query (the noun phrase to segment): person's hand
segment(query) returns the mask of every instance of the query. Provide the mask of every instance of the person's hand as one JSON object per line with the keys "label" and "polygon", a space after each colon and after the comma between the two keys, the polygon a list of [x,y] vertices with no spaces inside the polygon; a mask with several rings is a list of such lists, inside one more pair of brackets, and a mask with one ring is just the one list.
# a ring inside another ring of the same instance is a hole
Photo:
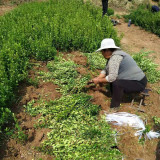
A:
{"label": "person's hand", "polygon": [[99,79],[97,78],[95,78],[92,80],[94,84],[98,84],[99,83]]}

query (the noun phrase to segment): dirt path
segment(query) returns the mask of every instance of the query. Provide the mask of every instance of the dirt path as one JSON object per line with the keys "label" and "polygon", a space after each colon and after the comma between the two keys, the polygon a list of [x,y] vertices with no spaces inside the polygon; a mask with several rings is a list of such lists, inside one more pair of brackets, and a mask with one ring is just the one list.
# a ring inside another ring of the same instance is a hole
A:
{"label": "dirt path", "polygon": [[133,53],[141,51],[141,50],[150,51],[153,53],[151,54],[157,64],[160,64],[160,38],[154,34],[146,31],[145,30],[140,28],[141,27],[135,26],[133,23],[130,28],[129,26],[128,28],[127,22],[126,24],[122,18],[121,23],[121,25],[117,25],[115,28],[117,29],[119,35],[123,34],[124,35],[121,41],[122,48],[126,51],[130,53]]}

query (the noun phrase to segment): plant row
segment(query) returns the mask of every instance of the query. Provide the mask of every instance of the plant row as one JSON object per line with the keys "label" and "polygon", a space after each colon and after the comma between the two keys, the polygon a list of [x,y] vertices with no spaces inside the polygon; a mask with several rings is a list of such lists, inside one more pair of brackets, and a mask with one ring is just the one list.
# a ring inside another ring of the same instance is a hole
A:
{"label": "plant row", "polygon": [[126,20],[127,20],[131,19],[134,24],[139,26],[147,30],[148,31],[150,31],[158,35],[159,37],[160,35],[160,12],[153,13],[151,10],[150,6],[149,8],[149,5],[147,9],[146,5],[141,5],[143,6],[139,6],[136,10],[131,11],[131,13],[130,14],[125,16]]}

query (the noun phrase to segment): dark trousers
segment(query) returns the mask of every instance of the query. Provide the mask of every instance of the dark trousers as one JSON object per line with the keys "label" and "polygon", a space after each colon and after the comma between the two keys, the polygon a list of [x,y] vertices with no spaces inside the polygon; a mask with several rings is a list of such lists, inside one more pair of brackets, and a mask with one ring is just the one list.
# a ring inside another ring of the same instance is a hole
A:
{"label": "dark trousers", "polygon": [[107,12],[108,8],[108,0],[102,0],[103,13],[103,17]]}
{"label": "dark trousers", "polygon": [[111,93],[112,95],[111,105],[110,107],[112,108],[121,106],[120,105],[120,103],[125,92],[126,93],[136,93],[140,92],[144,90],[147,84],[147,80],[146,75],[141,81],[129,80],[117,80],[111,83],[110,84]]}

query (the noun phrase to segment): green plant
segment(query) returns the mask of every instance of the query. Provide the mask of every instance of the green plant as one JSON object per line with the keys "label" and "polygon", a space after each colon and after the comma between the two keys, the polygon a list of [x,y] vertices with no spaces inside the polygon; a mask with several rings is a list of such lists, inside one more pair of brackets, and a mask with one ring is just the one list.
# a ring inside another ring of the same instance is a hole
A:
{"label": "green plant", "polygon": [[54,59],[57,52],[56,50],[67,51],[74,50],[78,50],[87,52],[91,52],[98,48],[102,39],[107,37],[113,38],[118,46],[121,42],[117,36],[117,32],[115,31],[107,15],[102,20],[101,13],[101,9],[89,3],[84,3],[83,0],[54,0],[52,1],[42,2],[25,3],[9,13],[1,17],[0,18],[0,27],[1,25],[0,36],[0,81],[2,82],[0,85],[0,104],[3,106],[7,106],[9,101],[14,98],[13,92],[18,83],[22,80],[27,77],[27,71],[29,63],[29,58],[35,58],[38,60],[42,60],[44,61]]}
{"label": "green plant", "polygon": [[34,87],[38,87],[39,82],[37,77],[36,79],[35,77],[35,79],[27,77],[26,79],[26,83],[30,85],[33,85]]}
{"label": "green plant", "polygon": [[0,145],[1,145],[3,138],[4,140],[4,136],[7,132],[9,135],[9,128],[14,121],[13,114],[10,109],[6,108],[0,108]]}
{"label": "green plant", "polygon": [[153,60],[148,58],[148,56],[149,52],[139,52],[141,53],[134,54],[133,57],[135,61],[136,61],[138,65],[146,74],[147,78],[149,82],[154,83],[160,80],[160,71],[156,69],[158,68],[157,67],[158,65],[153,62]]}
{"label": "green plant", "polygon": [[100,54],[95,52],[93,53],[84,53],[84,54],[87,58],[87,65],[88,65],[90,69],[94,71],[94,70],[99,69],[99,70],[102,69],[100,70],[104,69],[106,62],[105,58]]}
{"label": "green plant", "polygon": [[90,76],[88,75],[83,76],[79,75],[76,69],[79,66],[72,61],[71,60],[67,61],[62,58],[57,59],[59,60],[55,60],[48,63],[47,66],[50,72],[49,74],[48,72],[48,77],[51,77],[48,79],[51,79],[55,78],[55,79],[54,83],[58,85],[60,87],[59,90],[60,92],[64,94],[73,93],[78,93],[82,92],[85,88],[85,86],[90,78]]}
{"label": "green plant", "polygon": [[116,159],[120,159],[120,152],[115,149],[110,148],[115,145],[114,142],[114,131],[111,131],[107,123],[103,120],[97,121],[97,115],[99,110],[99,106],[91,104],[90,101],[91,97],[83,93],[79,94],[75,94],[64,96],[57,100],[48,102],[42,103],[35,107],[39,109],[39,113],[42,115],[39,121],[41,127],[48,127],[52,130],[48,134],[48,138],[38,150],[43,151],[49,154],[55,155],[57,159],[61,159],[61,158],[65,157],[65,159],[73,159],[73,157],[77,159],[102,159],[104,158],[109,160],[113,158]]}
{"label": "green plant", "polygon": [[150,7],[147,8],[146,5],[140,5],[136,10],[130,11],[132,12],[128,15],[123,16],[125,17],[127,21],[130,19],[131,19],[134,24],[142,27],[143,28],[156,34],[159,36],[160,36],[160,12],[154,13],[152,12]]}
{"label": "green plant", "polygon": [[160,94],[160,87],[157,88],[157,93]]}
{"label": "green plant", "polygon": [[120,15],[116,14],[116,16],[115,14],[116,18],[121,19],[123,17]]}
{"label": "green plant", "polygon": [[14,115],[15,127],[15,131],[13,132],[15,132],[12,136],[12,137],[17,139],[20,143],[24,143],[27,139],[28,136],[24,133],[18,123],[18,121]]}
{"label": "green plant", "polygon": [[114,10],[110,8],[108,8],[107,12],[108,16],[114,15]]}
{"label": "green plant", "polygon": [[109,125],[105,122],[105,118],[98,120],[97,116],[100,109],[100,106],[91,103],[92,97],[84,93],[84,86],[88,80],[83,77],[81,77],[75,69],[79,66],[70,60],[67,61],[62,58],[62,53],[54,61],[50,61],[47,66],[50,71],[46,73],[42,72],[39,73],[39,78],[41,78],[45,81],[48,80],[53,82],[59,85],[59,89],[62,94],[61,98],[53,101],[46,101],[42,100],[34,101],[29,102],[25,107],[30,115],[33,116],[41,115],[35,127],[43,127],[48,128],[51,130],[48,134],[48,139],[42,143],[38,150],[53,155],[58,159],[63,159],[65,156],[65,159],[104,159],[108,160],[112,159],[116,160],[121,159],[121,153],[116,149],[111,148],[115,145],[114,138],[115,131],[111,130]]}
{"label": "green plant", "polygon": [[155,116],[153,116],[154,123],[157,125],[159,125],[160,123],[160,118],[159,118]]}
{"label": "green plant", "polygon": [[6,108],[0,108],[0,145],[1,147],[3,145],[3,141],[6,139],[11,138],[9,137],[15,138],[20,142],[22,143],[26,141],[27,139],[27,135],[25,134],[24,133],[19,125],[17,120],[14,114],[15,113],[12,113],[10,109]]}

